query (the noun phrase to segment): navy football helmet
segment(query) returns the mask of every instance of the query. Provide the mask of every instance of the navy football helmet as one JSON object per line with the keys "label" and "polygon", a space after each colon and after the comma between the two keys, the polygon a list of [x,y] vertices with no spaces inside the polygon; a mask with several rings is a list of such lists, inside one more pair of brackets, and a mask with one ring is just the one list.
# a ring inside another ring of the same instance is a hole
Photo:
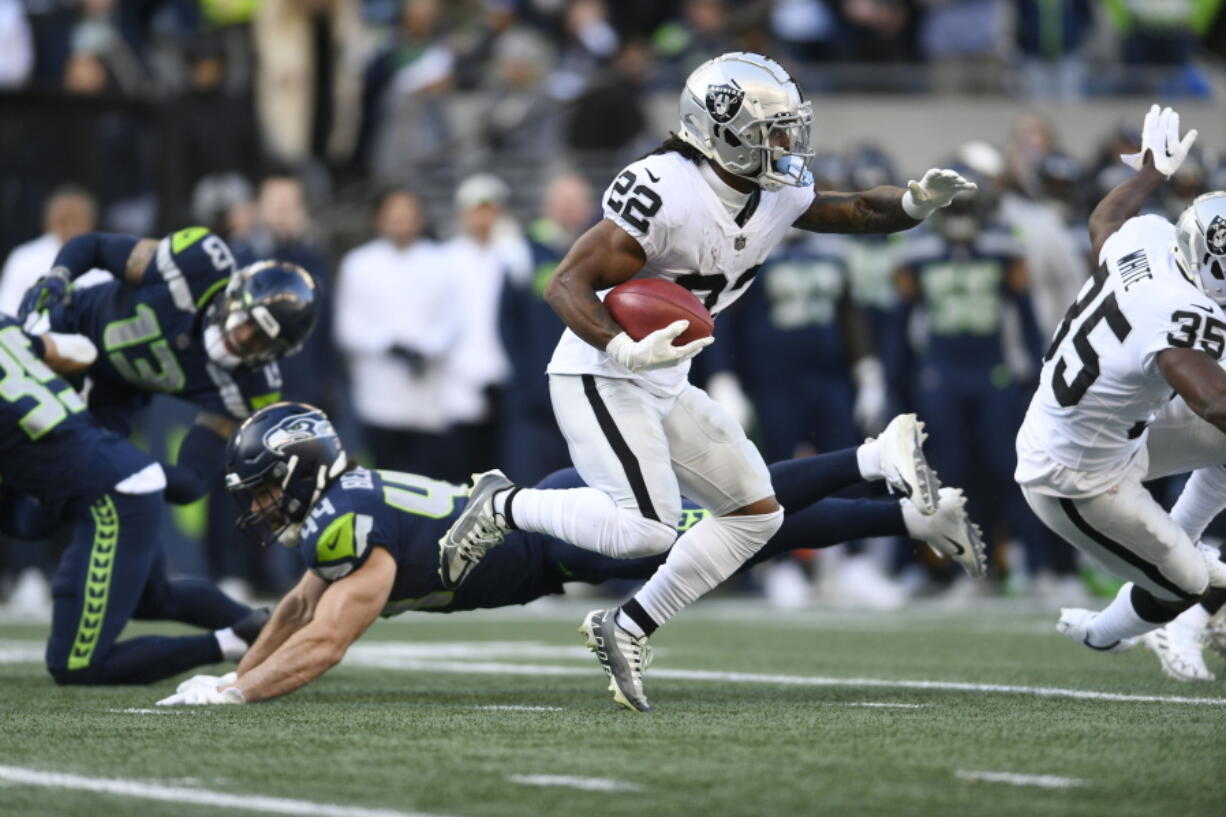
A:
{"label": "navy football helmet", "polygon": [[296,545],[301,523],[326,489],[348,466],[348,457],[328,417],[320,410],[308,404],[283,402],[265,407],[247,419],[230,439],[227,447],[225,485],[240,507],[237,526],[263,546],[275,542],[290,546]]}
{"label": "navy football helmet", "polygon": [[225,365],[261,366],[300,350],[316,324],[320,299],[314,279],[304,268],[290,262],[267,260],[248,265],[233,274],[222,297],[209,309],[206,331],[206,347],[214,360]]}

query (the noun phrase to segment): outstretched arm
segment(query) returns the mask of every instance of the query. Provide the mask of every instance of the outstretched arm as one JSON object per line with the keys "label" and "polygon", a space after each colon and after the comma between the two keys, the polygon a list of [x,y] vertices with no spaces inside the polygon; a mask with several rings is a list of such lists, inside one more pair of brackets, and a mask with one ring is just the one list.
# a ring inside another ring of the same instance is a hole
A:
{"label": "outstretched arm", "polygon": [[910,180],[906,189],[884,185],[861,193],[822,192],[816,195],[814,201],[793,225],[798,228],[814,232],[835,233],[890,233],[909,229],[928,217],[934,211],[949,204],[959,192],[976,190],[976,185],[952,170],[929,169],[919,181]]}
{"label": "outstretched arm", "polygon": [[1137,215],[1144,203],[1167,179],[1153,165],[1152,156],[1147,151],[1145,163],[1137,175],[1117,186],[1104,197],[1091,213],[1089,220],[1089,230],[1092,243],[1092,258],[1098,259],[1103,245],[1127,220]]}
{"label": "outstretched arm", "polygon": [[86,233],[75,237],[66,242],[57,255],[52,269],[63,269],[70,280],[75,279],[91,269],[103,269],[134,285],[139,284],[146,269],[156,254],[158,241],[154,239],[138,239],[134,237],[107,233]]}
{"label": "outstretched arm", "polygon": [[311,622],[316,606],[328,585],[325,581],[308,570],[297,585],[282,598],[254,644],[250,647],[236,669],[239,675],[244,675],[260,665],[298,631]]}
{"label": "outstretched arm", "polygon": [[311,621],[292,635],[262,663],[241,674],[235,685],[245,701],[250,702],[277,697],[299,689],[317,678],[340,661],[349,647],[374,621],[387,602],[396,573],[396,565],[391,553],[377,547],[362,567],[328,587],[321,596]]}

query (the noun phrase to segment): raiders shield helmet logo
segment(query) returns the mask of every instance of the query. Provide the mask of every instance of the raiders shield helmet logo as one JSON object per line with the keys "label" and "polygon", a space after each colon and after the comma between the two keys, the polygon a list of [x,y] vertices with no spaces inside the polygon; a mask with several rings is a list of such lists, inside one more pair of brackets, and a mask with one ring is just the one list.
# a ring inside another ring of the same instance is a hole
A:
{"label": "raiders shield helmet logo", "polygon": [[1218,255],[1226,255],[1226,219],[1219,215],[1215,217],[1206,230],[1206,244],[1211,253]]}
{"label": "raiders shield helmet logo", "polygon": [[746,245],[747,239],[745,235],[737,235],[734,240],[734,250],[739,251],[743,250]]}
{"label": "raiders shield helmet logo", "polygon": [[709,85],[706,96],[706,107],[712,118],[719,124],[724,124],[731,120],[739,112],[745,92],[734,84]]}

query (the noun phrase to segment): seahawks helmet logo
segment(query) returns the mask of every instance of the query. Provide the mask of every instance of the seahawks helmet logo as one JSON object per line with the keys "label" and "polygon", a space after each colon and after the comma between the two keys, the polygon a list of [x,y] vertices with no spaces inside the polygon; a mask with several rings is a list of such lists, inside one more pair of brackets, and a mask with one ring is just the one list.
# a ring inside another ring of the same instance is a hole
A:
{"label": "seahawks helmet logo", "polygon": [[1218,255],[1226,255],[1226,220],[1221,215],[1215,216],[1206,230],[1206,244],[1211,253]]}
{"label": "seahawks helmet logo", "polygon": [[283,454],[288,446],[316,438],[337,437],[331,422],[322,416],[302,415],[294,415],[282,420],[264,434],[263,441],[266,448],[278,454]]}
{"label": "seahawks helmet logo", "polygon": [[740,109],[744,95],[744,91],[736,85],[734,80],[732,84],[712,85],[708,87],[706,98],[706,107],[713,120],[720,124],[725,124],[737,115]]}

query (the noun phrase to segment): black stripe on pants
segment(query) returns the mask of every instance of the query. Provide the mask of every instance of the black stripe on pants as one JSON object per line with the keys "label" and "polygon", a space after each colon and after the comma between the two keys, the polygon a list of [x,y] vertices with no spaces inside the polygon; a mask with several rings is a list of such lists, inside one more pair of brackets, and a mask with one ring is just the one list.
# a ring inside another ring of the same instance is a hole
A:
{"label": "black stripe on pants", "polygon": [[640,512],[643,517],[656,521],[661,521],[653,504],[638,461],[616,425],[610,412],[599,394],[594,376],[586,374],[581,375],[585,393],[591,405],[601,429],[619,460],[626,474]]}
{"label": "black stripe on pants", "polygon": [[1156,585],[1163,588],[1181,600],[1195,601],[1198,597],[1184,590],[1169,580],[1158,570],[1157,566],[1147,561],[1121,544],[1111,539],[1091,526],[1078,511],[1073,500],[1066,498],[1060,498],[1060,504],[1069,518],[1079,530],[1115,556],[1138,569]]}

